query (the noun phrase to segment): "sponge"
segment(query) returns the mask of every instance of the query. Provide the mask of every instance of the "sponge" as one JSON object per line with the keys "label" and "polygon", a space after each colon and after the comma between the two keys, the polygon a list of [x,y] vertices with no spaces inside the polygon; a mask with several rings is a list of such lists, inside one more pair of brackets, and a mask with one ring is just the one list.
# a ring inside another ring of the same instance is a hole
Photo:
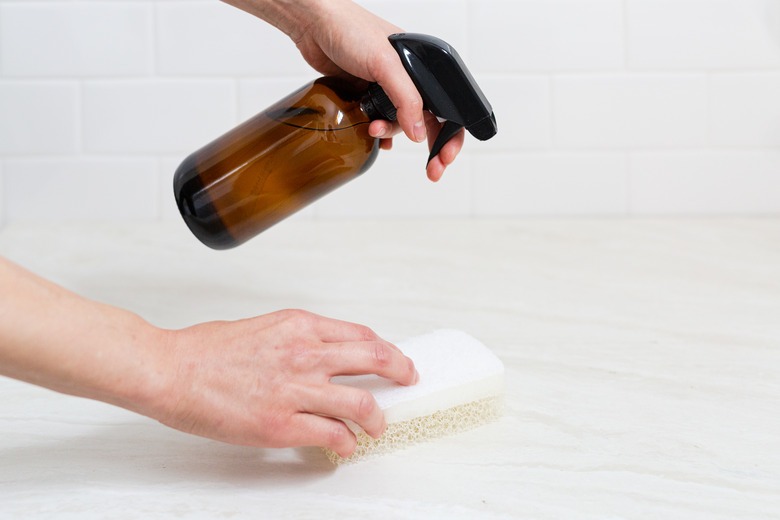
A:
{"label": "sponge", "polygon": [[481,342],[461,331],[445,329],[411,339],[397,345],[413,361],[420,375],[417,385],[403,386],[375,375],[334,377],[331,382],[369,390],[385,414],[387,429],[379,439],[373,439],[352,421],[345,421],[357,438],[357,448],[349,458],[343,458],[331,450],[325,450],[329,459],[336,464],[360,461],[403,448],[418,442],[474,428],[501,416],[503,405],[504,368],[501,361]]}

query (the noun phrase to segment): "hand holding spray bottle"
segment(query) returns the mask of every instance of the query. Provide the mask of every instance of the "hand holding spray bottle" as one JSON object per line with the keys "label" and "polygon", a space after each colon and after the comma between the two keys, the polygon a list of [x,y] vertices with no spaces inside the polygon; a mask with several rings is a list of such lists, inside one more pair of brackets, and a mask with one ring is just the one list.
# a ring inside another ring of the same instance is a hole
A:
{"label": "hand holding spray bottle", "polygon": [[[395,121],[396,109],[380,86],[374,82],[362,90],[347,80],[328,76],[315,80],[188,156],[174,174],[174,191],[179,211],[193,234],[206,245],[215,249],[226,249],[239,245],[336,188],[365,172],[374,162],[379,150],[379,139],[369,136],[368,123],[377,119]],[[445,122],[431,150],[428,161],[437,155],[444,145],[464,127],[479,140],[491,139],[498,130],[491,106],[455,50],[441,39],[422,34],[400,33],[388,37],[424,101],[423,107]]]}

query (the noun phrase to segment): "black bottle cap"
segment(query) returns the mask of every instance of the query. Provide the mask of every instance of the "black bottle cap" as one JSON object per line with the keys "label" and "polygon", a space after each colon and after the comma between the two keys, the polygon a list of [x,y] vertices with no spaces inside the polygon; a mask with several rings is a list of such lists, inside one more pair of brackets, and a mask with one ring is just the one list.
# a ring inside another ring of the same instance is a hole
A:
{"label": "black bottle cap", "polygon": [[371,83],[369,86],[368,98],[371,103],[368,108],[369,112],[369,116],[373,119],[384,119],[390,121],[396,121],[397,112],[396,108],[382,88],[376,83]]}
{"label": "black bottle cap", "polygon": [[[424,108],[446,122],[431,149],[428,161],[437,155],[445,144],[464,127],[475,137],[480,140],[488,140],[497,133],[496,119],[491,106],[455,49],[441,39],[429,35],[408,33],[390,35],[389,40],[398,53],[405,68],[423,99]],[[388,103],[392,106],[387,96],[377,84],[371,84],[369,95],[378,114],[391,114],[385,107]],[[378,116],[393,121],[395,117]]]}

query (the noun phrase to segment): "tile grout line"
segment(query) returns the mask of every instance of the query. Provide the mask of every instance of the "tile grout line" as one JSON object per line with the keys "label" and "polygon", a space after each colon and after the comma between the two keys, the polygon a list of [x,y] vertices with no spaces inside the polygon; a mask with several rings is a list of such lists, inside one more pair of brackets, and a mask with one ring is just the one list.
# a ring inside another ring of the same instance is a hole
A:
{"label": "tile grout line", "polygon": [[[506,73],[491,71],[484,72],[476,70],[475,74],[480,78],[492,79],[515,78],[536,78],[552,76],[563,76],[576,78],[591,77],[651,78],[690,77],[708,75],[725,75],[730,77],[753,76],[780,76],[780,68],[762,69],[728,69],[688,68],[690,69],[635,69],[625,70],[615,69],[611,70],[595,69],[591,70],[577,69],[530,69],[520,72],[516,71]],[[187,80],[200,81],[234,79],[244,81],[283,81],[287,80],[308,81],[311,77],[295,74],[277,75],[270,77],[247,73],[223,74],[195,73],[153,74],[85,74],[78,76],[84,79],[102,81],[124,80],[128,81],[151,80]],[[53,74],[22,74],[10,76],[0,76],[0,80],[10,82],[36,82],[73,80],[75,75]]]}

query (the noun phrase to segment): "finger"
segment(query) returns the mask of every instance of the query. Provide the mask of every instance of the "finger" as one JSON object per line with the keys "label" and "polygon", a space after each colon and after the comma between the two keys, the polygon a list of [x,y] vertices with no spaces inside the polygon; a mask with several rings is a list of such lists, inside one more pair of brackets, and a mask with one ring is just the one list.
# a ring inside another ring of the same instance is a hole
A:
{"label": "finger", "polygon": [[[462,129],[444,145],[437,156],[432,159],[426,167],[428,178],[434,182],[437,182],[443,174],[446,167],[452,163],[462,148],[465,137],[465,130]],[[428,117],[426,113],[426,128],[428,133],[429,151],[433,148],[433,144],[442,128],[442,124],[433,116]]]}
{"label": "finger", "polygon": [[442,162],[438,155],[430,160],[426,168],[426,173],[428,178],[433,182],[438,182],[442,176],[446,167]]}
{"label": "finger", "polygon": [[380,142],[380,149],[388,151],[392,149],[393,143],[393,142],[392,138],[388,139],[381,139]]}
{"label": "finger", "polygon": [[[428,150],[431,151],[444,125],[443,123],[439,122],[438,118],[427,111],[425,115],[426,130],[428,138]],[[450,164],[462,147],[465,135],[465,129],[461,128],[454,136],[450,138],[439,153],[439,156],[443,150],[449,146],[448,154],[449,152],[448,160],[442,160],[446,165]]]}
{"label": "finger", "polygon": [[465,131],[462,130],[449,140],[442,148],[438,155],[438,156],[445,167],[453,163],[458,154],[461,150],[463,146],[465,137]]}
{"label": "finger", "polygon": [[361,342],[382,342],[400,355],[401,351],[396,346],[381,339],[373,330],[368,327],[350,322],[324,317],[310,312],[298,310],[285,310],[267,315],[263,318],[273,317],[277,322],[281,320],[289,320],[290,325],[297,331],[309,330],[321,341],[325,343],[325,348],[330,343]]}
{"label": "finger", "polygon": [[356,437],[343,421],[337,419],[306,413],[298,413],[291,418],[290,423],[289,436],[285,439],[285,445],[290,447],[303,446],[315,446],[328,448],[345,458],[350,456],[355,450],[357,443]]}
{"label": "finger", "polygon": [[446,143],[438,155],[431,160],[427,166],[427,176],[431,181],[436,182],[441,178],[445,170],[455,159],[462,147],[465,133],[462,131]]}
{"label": "finger", "polygon": [[380,338],[373,330],[366,326],[341,320],[323,317],[318,315],[312,315],[314,318],[312,325],[313,332],[325,343],[337,343],[357,341],[374,341]]}
{"label": "finger", "polygon": [[382,120],[375,120],[370,123],[369,128],[369,136],[376,138],[391,138],[402,131],[400,126],[398,123]]}
{"label": "finger", "polygon": [[314,333],[325,343],[339,343],[367,341],[365,342],[381,341],[399,353],[402,352],[396,346],[381,339],[373,330],[366,326],[346,321],[323,317],[315,314],[306,313],[315,320],[312,325]]}
{"label": "finger", "polygon": [[329,376],[375,374],[407,386],[415,383],[417,379],[417,373],[413,361],[406,357],[395,345],[380,339],[375,341],[353,342],[333,344],[331,350],[325,355],[324,368],[329,372]]}
{"label": "finger", "polygon": [[330,384],[326,386],[306,387],[298,395],[299,403],[302,410],[310,413],[328,416],[333,418],[350,420],[361,427],[366,433],[375,438],[379,438],[386,428],[384,414],[373,396],[369,391],[342,385]]}
{"label": "finger", "polygon": [[423,116],[423,102],[420,95],[392,47],[388,44],[387,52],[376,63],[378,68],[373,72],[373,76],[384,90],[397,110],[397,120],[407,137],[416,142],[421,142],[425,140],[426,134]]}

